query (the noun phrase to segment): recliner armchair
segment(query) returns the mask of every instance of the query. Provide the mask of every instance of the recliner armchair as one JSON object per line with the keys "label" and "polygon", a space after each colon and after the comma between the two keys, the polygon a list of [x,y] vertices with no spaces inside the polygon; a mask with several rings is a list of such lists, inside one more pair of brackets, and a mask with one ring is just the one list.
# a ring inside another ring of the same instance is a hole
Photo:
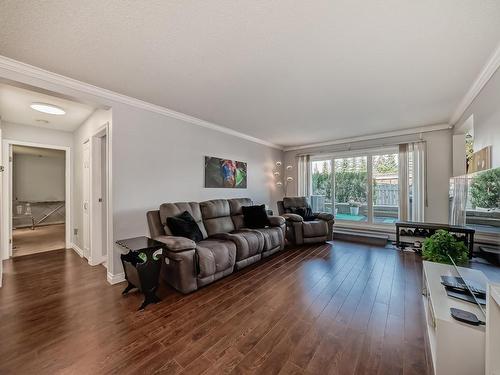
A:
{"label": "recliner armchair", "polygon": [[284,197],[282,201],[277,201],[278,211],[279,215],[285,218],[287,223],[287,239],[293,243],[299,245],[303,244],[325,242],[333,239],[333,235],[334,215],[327,213],[313,213],[314,220],[305,221],[303,217],[293,212],[299,209],[305,210],[310,207],[306,197]]}

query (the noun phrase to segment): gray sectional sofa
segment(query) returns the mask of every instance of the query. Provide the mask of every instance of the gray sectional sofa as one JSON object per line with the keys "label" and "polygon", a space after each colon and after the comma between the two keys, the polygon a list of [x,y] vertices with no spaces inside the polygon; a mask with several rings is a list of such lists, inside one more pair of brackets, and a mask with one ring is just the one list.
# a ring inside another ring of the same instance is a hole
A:
{"label": "gray sectional sofa", "polygon": [[[188,293],[230,274],[235,270],[241,269],[266,257],[284,249],[285,241],[285,219],[278,216],[269,216],[271,226],[261,229],[245,229],[242,207],[252,205],[252,201],[246,197],[237,199],[218,199],[198,203],[194,202],[163,203],[158,210],[146,212],[151,237],[165,244],[165,269],[164,276],[167,283],[182,293]],[[167,217],[178,215],[187,210],[193,217],[199,226],[204,239],[197,243],[187,238],[173,236],[169,228],[166,224]]]}

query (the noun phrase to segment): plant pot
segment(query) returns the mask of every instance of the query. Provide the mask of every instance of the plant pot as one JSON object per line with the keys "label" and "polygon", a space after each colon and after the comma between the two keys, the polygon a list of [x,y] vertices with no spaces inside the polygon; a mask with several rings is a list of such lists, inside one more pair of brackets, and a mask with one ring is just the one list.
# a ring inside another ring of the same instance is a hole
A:
{"label": "plant pot", "polygon": [[350,215],[357,216],[359,213],[359,207],[350,207]]}

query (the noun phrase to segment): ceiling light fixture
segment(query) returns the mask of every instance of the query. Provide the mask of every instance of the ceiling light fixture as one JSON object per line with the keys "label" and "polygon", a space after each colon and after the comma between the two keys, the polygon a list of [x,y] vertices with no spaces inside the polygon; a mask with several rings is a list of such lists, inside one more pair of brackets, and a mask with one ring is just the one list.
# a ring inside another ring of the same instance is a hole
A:
{"label": "ceiling light fixture", "polygon": [[62,115],[66,114],[66,111],[59,107],[51,104],[44,103],[38,102],[34,102],[29,106],[33,109],[40,112],[48,114],[57,115]]}

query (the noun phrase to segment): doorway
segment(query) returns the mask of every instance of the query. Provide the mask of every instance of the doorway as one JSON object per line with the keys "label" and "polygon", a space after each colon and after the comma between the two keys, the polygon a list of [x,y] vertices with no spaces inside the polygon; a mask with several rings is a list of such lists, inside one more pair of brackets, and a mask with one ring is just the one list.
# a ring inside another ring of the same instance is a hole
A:
{"label": "doorway", "polygon": [[91,265],[103,264],[107,264],[109,242],[109,221],[108,212],[110,212],[109,205],[109,154],[108,131],[108,124],[106,123],[100,128],[87,140],[83,143],[83,249],[83,253]]}
{"label": "doorway", "polygon": [[60,249],[69,248],[69,201],[70,197],[69,190],[70,185],[69,174],[69,148],[5,140],[3,145],[4,159],[8,161],[5,172],[4,187],[6,194],[4,194],[4,231],[7,235],[4,239],[3,247],[7,252],[2,258],[18,257]]}

